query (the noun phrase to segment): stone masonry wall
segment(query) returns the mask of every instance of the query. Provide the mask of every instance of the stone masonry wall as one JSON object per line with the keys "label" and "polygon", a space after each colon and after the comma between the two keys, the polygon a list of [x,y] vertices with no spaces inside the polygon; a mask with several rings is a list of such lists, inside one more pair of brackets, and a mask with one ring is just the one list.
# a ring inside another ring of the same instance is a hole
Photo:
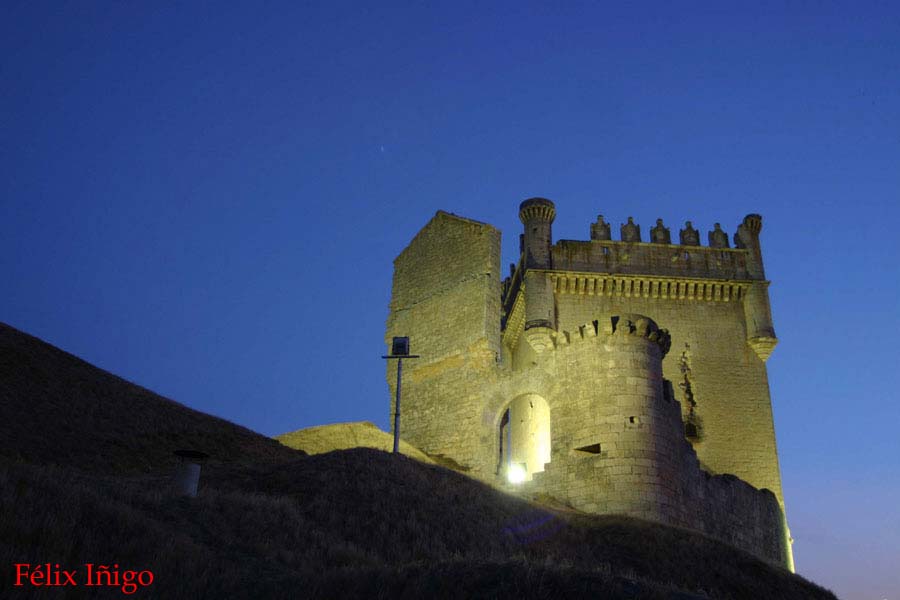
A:
{"label": "stone masonry wall", "polygon": [[[499,487],[507,486],[502,458],[501,419],[509,407],[542,406],[528,418],[550,420],[550,463],[533,465],[545,453],[516,451],[507,456],[528,462],[529,480],[514,489],[519,493],[548,495],[586,512],[625,514],[703,531],[780,565],[790,564],[765,363],[749,345],[743,299],[750,284],[747,250],[596,241],[553,246],[553,270],[530,269],[522,280],[522,295],[538,273],[545,279],[556,330],[545,328],[540,337],[522,329],[528,307],[507,296],[505,345],[501,353],[500,233],[493,227],[439,211],[397,258],[385,342],[396,336],[409,336],[412,352],[422,358],[404,361],[401,436],[439,462]],[[618,278],[602,284],[578,274],[599,269],[598,259]],[[700,434],[693,444],[686,439],[683,420],[691,410]],[[544,423],[532,422],[515,437],[534,440]],[[393,410],[396,361],[388,361],[387,374]],[[650,318],[670,330],[665,335]],[[681,385],[688,376],[690,396]]]}
{"label": "stone masonry wall", "polygon": [[554,438],[554,459],[543,474],[536,476],[537,485],[556,498],[586,512],[620,513],[686,527],[691,521],[681,512],[684,505],[681,483],[684,469],[679,447],[684,441],[677,404],[664,398],[660,346],[646,336],[655,335],[656,327],[641,331],[639,324],[647,319],[620,316],[615,326],[609,316],[578,330],[569,344],[561,347],[546,358],[558,362],[558,373],[565,391],[549,400],[554,421],[562,433]]}
{"label": "stone masonry wall", "polygon": [[[401,430],[406,441],[430,454],[451,456],[462,465],[474,462],[474,458],[461,449],[473,448],[476,453],[479,445],[471,438],[483,434],[479,426],[480,386],[483,378],[491,379],[500,351],[500,234],[494,227],[439,211],[396,259],[391,302],[385,341],[389,346],[392,336],[409,336],[411,352],[422,357],[404,361]],[[391,394],[391,412],[393,416],[397,360],[387,364],[387,377]]]}
{"label": "stone masonry wall", "polygon": [[556,296],[560,330],[572,329],[603,314],[634,312],[646,315],[665,326],[671,335],[672,349],[663,361],[663,376],[673,382],[676,397],[681,403],[686,418],[689,407],[682,388],[681,357],[686,351],[690,357],[690,384],[695,404],[694,411],[701,435],[694,445],[703,468],[712,472],[734,474],[757,487],[772,490],[783,501],[768,383],[765,365],[747,344],[742,304],[738,301],[686,300],[563,293]]}
{"label": "stone masonry wall", "polygon": [[702,472],[700,482],[703,501],[702,521],[700,529],[709,535],[755,554],[778,566],[792,568],[793,561],[790,551],[790,543],[783,512],[775,495],[768,490],[758,490],[745,482],[731,475],[710,476]]}
{"label": "stone masonry wall", "polygon": [[[439,211],[395,260],[391,302],[386,343],[394,335],[410,335],[413,352],[424,356],[424,362],[433,362],[460,351],[479,341],[485,341],[492,350],[499,351],[500,288],[499,271],[500,232],[490,226]],[[404,325],[414,329],[413,333],[404,333]]]}
{"label": "stone masonry wall", "polygon": [[538,363],[544,372],[553,374],[555,384],[543,389],[551,410],[552,447],[551,462],[529,482],[517,489],[520,494],[549,496],[584,512],[622,514],[702,531],[782,566],[789,564],[782,509],[772,492],[761,491],[733,476],[712,476],[702,471],[695,452],[684,436],[680,405],[665,392],[659,343],[648,339],[655,326],[641,330],[639,315],[622,315],[615,326],[608,316],[560,335],[558,348],[542,355]]}

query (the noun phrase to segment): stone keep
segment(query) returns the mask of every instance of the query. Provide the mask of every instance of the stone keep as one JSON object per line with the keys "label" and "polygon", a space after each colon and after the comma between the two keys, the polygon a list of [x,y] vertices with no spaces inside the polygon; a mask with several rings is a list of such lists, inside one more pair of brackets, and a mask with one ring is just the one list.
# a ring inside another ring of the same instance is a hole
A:
{"label": "stone keep", "polygon": [[[733,249],[719,223],[708,233],[709,247],[701,247],[699,234],[688,221],[673,245],[669,229],[658,219],[647,243],[631,217],[620,229],[621,241],[613,241],[602,215],[590,227],[590,241],[552,240],[553,202],[537,197],[520,204],[520,258],[503,280],[500,274],[500,232],[489,225],[440,211],[396,258],[386,340],[406,335],[419,359],[404,363],[401,436],[436,460],[505,490],[561,503],[586,512],[623,514],[702,531],[792,570],[793,565],[784,508],[765,362],[776,344],[759,241],[762,217],[749,214],[737,228]],[[397,364],[390,360],[387,377],[393,398]]]}

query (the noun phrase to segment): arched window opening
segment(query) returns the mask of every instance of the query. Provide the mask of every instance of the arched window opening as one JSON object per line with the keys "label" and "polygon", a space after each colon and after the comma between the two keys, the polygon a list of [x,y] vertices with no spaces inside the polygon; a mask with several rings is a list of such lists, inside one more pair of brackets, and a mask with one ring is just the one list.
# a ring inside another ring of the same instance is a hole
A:
{"label": "arched window opening", "polygon": [[519,397],[510,402],[501,415],[498,431],[499,436],[500,474],[512,483],[519,483],[532,479],[534,473],[543,471],[545,464],[551,461],[550,418],[550,407],[543,398],[534,394],[528,394]]}

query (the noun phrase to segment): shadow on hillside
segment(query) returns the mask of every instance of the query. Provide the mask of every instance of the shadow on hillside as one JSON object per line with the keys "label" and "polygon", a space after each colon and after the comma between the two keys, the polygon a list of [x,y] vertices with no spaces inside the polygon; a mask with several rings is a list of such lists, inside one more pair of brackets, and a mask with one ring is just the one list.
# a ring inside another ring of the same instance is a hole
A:
{"label": "shadow on hillside", "polygon": [[[691,531],[615,516],[589,516],[543,508],[505,494],[449,469],[362,447],[308,457],[240,426],[190,409],[108,373],[32,337],[0,323],[0,561],[12,572],[16,563],[58,564],[69,570],[89,563],[152,571],[156,580],[134,598],[419,598],[423,597],[634,598],[834,599],[831,593],[739,550]],[[192,499],[176,495],[170,483],[176,460],[173,449],[194,447],[214,455],[202,471],[199,497]],[[75,598],[83,589],[17,587],[16,598]],[[121,590],[91,588],[89,597],[122,597]]]}

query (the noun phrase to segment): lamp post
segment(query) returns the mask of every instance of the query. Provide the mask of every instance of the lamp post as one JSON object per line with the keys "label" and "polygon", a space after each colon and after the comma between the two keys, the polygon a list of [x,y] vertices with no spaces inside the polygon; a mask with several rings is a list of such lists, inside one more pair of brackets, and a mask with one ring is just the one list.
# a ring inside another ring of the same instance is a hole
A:
{"label": "lamp post", "polygon": [[409,354],[409,337],[393,337],[392,342],[391,355],[382,356],[383,359],[398,359],[397,380],[395,394],[394,432],[393,445],[393,454],[399,453],[400,432],[400,410],[401,390],[402,360],[406,358],[410,359],[419,358],[419,355],[413,355]]}

